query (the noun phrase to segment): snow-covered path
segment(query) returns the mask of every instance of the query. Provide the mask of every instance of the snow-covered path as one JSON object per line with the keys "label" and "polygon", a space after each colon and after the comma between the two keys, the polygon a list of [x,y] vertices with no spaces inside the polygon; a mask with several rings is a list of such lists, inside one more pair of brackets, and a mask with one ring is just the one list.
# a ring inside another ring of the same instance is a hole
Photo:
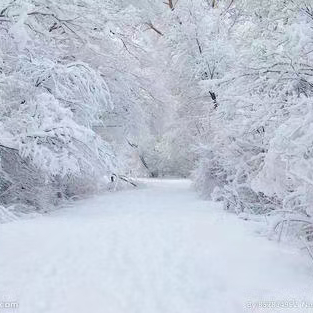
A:
{"label": "snow-covered path", "polygon": [[[290,300],[313,300],[313,271],[309,260],[291,248],[281,246],[257,235],[251,224],[219,209],[217,204],[201,201],[189,188],[189,181],[179,180],[153,180],[147,182],[147,187],[110,194],[82,201],[73,207],[60,211],[49,216],[0,225],[0,302],[6,297],[18,302],[20,306],[17,312],[24,313],[222,313],[243,312],[313,312],[313,309],[250,310],[248,301]],[[12,308],[0,312],[15,312]]]}

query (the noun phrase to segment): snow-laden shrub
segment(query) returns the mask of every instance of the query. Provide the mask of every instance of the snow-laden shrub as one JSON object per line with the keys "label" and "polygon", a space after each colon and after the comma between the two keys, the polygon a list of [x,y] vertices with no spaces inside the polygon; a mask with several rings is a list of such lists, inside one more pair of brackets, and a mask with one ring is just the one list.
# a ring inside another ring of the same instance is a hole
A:
{"label": "snow-laden shrub", "polygon": [[[5,26],[0,29],[1,44],[0,49],[0,107],[2,114],[0,118],[0,157],[1,191],[0,195],[1,211],[1,220],[8,220],[35,211],[47,211],[65,199],[94,192],[100,189],[106,189],[113,173],[118,171],[118,161],[113,148],[94,132],[93,127],[101,124],[103,115],[113,110],[113,106],[107,84],[99,72],[86,63],[66,60],[52,42],[45,41],[32,33],[34,29],[30,27],[30,32],[26,31],[29,17],[38,15],[38,26],[47,15],[37,13],[32,5],[21,6],[20,2],[12,2],[3,12]],[[67,43],[77,40],[68,36]],[[12,12],[19,13],[14,16]]]}
{"label": "snow-laden shrub", "polygon": [[[21,80],[21,75],[14,85],[10,83],[10,76],[0,83],[5,86],[1,104],[6,113],[0,118],[1,140],[1,170],[6,182],[6,187],[1,194],[1,199],[3,204],[17,203],[26,204],[37,209],[48,209],[54,204],[58,204],[62,199],[95,191],[100,187],[102,181],[116,170],[115,161],[116,157],[111,147],[107,144],[90,128],[89,123],[82,124],[81,114],[76,120],[75,113],[75,106],[80,107],[80,103],[72,103],[72,107],[68,105],[66,101],[59,100],[51,93],[47,93],[40,88],[32,89],[30,82]],[[17,94],[21,100],[7,107],[8,102],[15,100],[8,98],[10,94]],[[29,86],[28,90],[23,88]]]}
{"label": "snow-laden shrub", "polygon": [[276,196],[282,200],[282,214],[285,221],[297,223],[307,229],[309,220],[311,223],[313,200],[312,194],[313,190],[313,143],[312,139],[313,121],[312,99],[299,99],[298,112],[293,111],[293,115],[275,131],[273,139],[269,142],[269,148],[261,170],[252,182],[252,188],[257,191],[261,191],[270,196]]}

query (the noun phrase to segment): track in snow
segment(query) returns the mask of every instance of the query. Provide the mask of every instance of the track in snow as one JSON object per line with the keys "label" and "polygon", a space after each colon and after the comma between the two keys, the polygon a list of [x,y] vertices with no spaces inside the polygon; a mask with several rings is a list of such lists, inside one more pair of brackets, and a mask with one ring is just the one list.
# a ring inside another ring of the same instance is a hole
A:
{"label": "track in snow", "polygon": [[[308,260],[297,251],[270,241],[256,234],[251,224],[221,210],[217,204],[199,200],[191,190],[187,180],[149,180],[144,188],[108,194],[79,202],[75,206],[44,217],[0,225],[0,303],[4,298],[19,302],[18,313],[206,313],[277,312],[313,312],[302,308],[275,310],[250,310],[249,302],[276,300],[305,300],[313,302],[313,292],[312,267]],[[2,312],[14,313],[12,309],[0,310]]]}

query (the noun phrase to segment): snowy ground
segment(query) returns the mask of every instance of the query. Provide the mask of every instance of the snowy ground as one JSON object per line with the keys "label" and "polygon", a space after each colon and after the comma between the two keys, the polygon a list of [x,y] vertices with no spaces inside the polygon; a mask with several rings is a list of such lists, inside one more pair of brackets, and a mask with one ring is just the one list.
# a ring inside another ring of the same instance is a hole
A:
{"label": "snowy ground", "polygon": [[[17,312],[24,313],[216,313],[249,312],[313,312],[313,308],[255,310],[249,308],[251,302],[255,306],[261,301],[306,301],[313,306],[313,268],[309,260],[295,249],[282,246],[256,234],[251,224],[219,209],[217,204],[201,201],[189,188],[189,182],[181,180],[150,180],[144,188],[106,195],[83,201],[71,208],[57,212],[50,216],[0,225],[0,298],[0,302],[9,299],[20,303]],[[0,312],[16,312],[12,309],[0,309]]]}

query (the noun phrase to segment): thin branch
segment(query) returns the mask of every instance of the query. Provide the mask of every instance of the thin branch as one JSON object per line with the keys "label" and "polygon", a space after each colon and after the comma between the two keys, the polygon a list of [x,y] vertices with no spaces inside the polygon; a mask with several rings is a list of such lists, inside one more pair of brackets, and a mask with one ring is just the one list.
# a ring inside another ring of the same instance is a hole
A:
{"label": "thin branch", "polygon": [[157,33],[158,35],[163,36],[165,35],[159,30],[150,22],[151,23],[146,23],[146,25],[148,25],[150,29],[151,29]]}

